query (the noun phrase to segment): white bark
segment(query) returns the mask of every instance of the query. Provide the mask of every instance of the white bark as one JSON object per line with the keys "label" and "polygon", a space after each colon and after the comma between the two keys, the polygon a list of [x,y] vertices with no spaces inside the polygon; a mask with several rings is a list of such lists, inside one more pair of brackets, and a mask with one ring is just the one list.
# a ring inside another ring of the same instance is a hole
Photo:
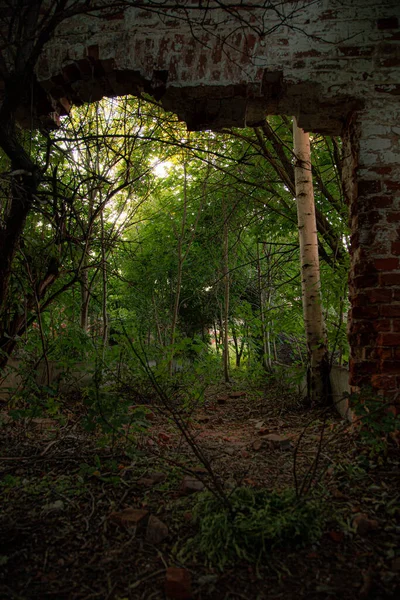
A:
{"label": "white bark", "polygon": [[229,383],[230,379],[229,374],[229,312],[230,290],[229,261],[229,228],[226,207],[224,202],[223,209],[224,222],[223,231],[223,260],[224,282],[224,348],[223,355],[224,377],[226,383]]}
{"label": "white bark", "polygon": [[328,401],[329,362],[328,357],[326,330],[322,312],[321,293],[317,230],[315,214],[315,207],[311,166],[311,156],[309,134],[298,126],[295,117],[293,123],[293,128],[295,163],[295,176],[300,252],[303,309],[308,355],[308,392],[312,403]]}

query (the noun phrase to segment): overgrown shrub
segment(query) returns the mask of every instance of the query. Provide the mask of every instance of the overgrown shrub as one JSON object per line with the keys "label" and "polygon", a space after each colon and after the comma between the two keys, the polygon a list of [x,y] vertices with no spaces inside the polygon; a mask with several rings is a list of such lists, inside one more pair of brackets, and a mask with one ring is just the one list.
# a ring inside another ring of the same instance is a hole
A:
{"label": "overgrown shrub", "polygon": [[230,509],[208,491],[199,496],[193,514],[199,530],[195,538],[190,541],[190,546],[205,556],[210,563],[222,569],[227,565],[243,560],[256,564],[263,559],[268,559],[273,549],[279,547],[298,547],[316,540],[320,537],[324,520],[322,506],[318,501],[302,498],[297,498],[293,490],[278,492],[266,490],[258,490],[242,487],[235,490],[229,497]]}

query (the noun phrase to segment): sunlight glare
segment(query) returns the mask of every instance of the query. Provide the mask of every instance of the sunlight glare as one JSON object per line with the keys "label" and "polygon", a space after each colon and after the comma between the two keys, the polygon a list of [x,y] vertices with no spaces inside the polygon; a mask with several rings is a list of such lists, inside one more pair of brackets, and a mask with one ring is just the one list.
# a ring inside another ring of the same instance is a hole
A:
{"label": "sunlight glare", "polygon": [[172,167],[172,163],[169,161],[160,161],[156,158],[153,163],[153,171],[156,177],[161,178],[165,177],[168,173],[169,169]]}

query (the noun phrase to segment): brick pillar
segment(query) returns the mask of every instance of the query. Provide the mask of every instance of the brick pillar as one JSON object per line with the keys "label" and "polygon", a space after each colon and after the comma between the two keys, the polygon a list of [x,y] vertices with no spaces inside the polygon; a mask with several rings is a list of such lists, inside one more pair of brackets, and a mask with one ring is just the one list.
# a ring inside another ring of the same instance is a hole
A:
{"label": "brick pillar", "polygon": [[354,390],[371,387],[381,396],[396,398],[400,406],[400,346],[400,103],[398,98],[391,96],[389,89],[376,104],[370,102],[366,108],[354,114],[347,128],[344,138],[345,159],[343,172],[345,189],[350,202],[351,227],[352,231],[351,250],[349,339],[351,348],[350,383]]}

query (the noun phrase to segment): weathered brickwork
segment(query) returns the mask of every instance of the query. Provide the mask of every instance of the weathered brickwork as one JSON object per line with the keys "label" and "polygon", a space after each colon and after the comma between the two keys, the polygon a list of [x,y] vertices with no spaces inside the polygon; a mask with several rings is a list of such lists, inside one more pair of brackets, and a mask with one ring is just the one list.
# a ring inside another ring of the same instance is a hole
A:
{"label": "weathered brickwork", "polygon": [[276,0],[277,9],[256,9],[259,2],[248,0],[246,9],[231,12],[190,10],[191,5],[198,6],[198,0],[182,0],[185,9],[158,12],[132,8],[109,12],[106,19],[79,15],[63,22],[41,56],[37,66],[38,89],[34,100],[19,120],[29,122],[32,104],[36,106],[37,115],[65,114],[70,104],[97,100],[104,96],[151,93],[168,109],[176,112],[193,129],[254,125],[270,114],[295,115],[300,126],[308,130],[344,136],[345,156],[343,176],[351,212],[352,242],[350,340],[352,351],[351,384],[356,387],[371,385],[382,395],[395,396],[400,390],[400,7],[399,0]]}
{"label": "weathered brickwork", "polygon": [[350,277],[350,296],[352,305],[349,336],[352,349],[351,384],[357,387],[370,384],[384,396],[396,396],[400,387],[400,129],[400,103],[397,99],[387,100],[382,111],[382,102],[370,102],[361,110],[354,114],[347,132],[355,155],[348,154],[348,162],[353,164],[351,191],[352,255],[352,267]]}
{"label": "weathered brickwork", "polygon": [[[188,10],[161,12],[131,8],[109,14],[108,19],[80,16],[64,21],[59,27],[55,39],[48,44],[38,63],[37,74],[41,86],[55,101],[57,110],[62,113],[70,102],[77,103],[98,99],[105,95],[137,94],[144,90],[161,99],[164,106],[174,111],[194,129],[233,125],[242,126],[256,124],[267,114],[296,115],[301,126],[311,130],[340,134],[348,114],[363,104],[365,97],[377,95],[382,98],[399,93],[400,47],[399,25],[400,11],[398,0],[375,0],[369,3],[364,0],[276,0],[277,9],[248,9],[237,12],[237,18],[220,9],[204,13]],[[198,0],[182,0],[181,5],[198,5]],[[247,0],[247,6],[263,4],[256,0]]]}

